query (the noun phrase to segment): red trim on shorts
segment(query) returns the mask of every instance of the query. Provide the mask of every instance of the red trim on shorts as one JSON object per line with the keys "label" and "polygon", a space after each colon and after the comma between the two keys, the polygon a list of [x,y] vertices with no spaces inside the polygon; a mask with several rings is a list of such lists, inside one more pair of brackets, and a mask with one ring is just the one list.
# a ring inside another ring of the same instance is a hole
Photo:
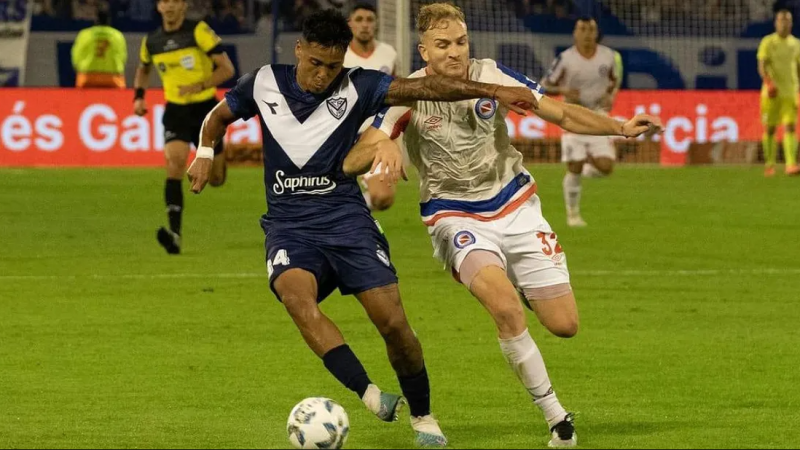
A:
{"label": "red trim on shorts", "polygon": [[449,217],[461,217],[473,219],[482,222],[488,222],[500,219],[510,214],[516,210],[521,206],[537,192],[537,186],[535,183],[518,198],[504,207],[500,212],[492,216],[483,216],[478,214],[456,211],[439,214],[434,215],[432,219],[422,222],[427,226],[432,226],[440,220]]}

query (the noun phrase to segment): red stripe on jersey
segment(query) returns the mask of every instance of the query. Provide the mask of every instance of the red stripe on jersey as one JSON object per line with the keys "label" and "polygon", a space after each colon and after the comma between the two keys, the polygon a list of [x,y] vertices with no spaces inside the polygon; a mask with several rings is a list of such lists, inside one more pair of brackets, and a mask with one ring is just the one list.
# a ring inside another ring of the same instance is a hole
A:
{"label": "red stripe on jersey", "polygon": [[393,128],[390,138],[393,140],[399,137],[399,135],[405,131],[410,121],[411,117],[411,110],[409,110],[396,122]]}

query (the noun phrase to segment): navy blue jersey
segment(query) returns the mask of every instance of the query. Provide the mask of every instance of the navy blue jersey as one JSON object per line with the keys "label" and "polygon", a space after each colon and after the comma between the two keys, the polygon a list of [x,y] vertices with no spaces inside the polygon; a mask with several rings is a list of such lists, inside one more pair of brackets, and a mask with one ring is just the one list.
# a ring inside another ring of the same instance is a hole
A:
{"label": "navy blue jersey", "polygon": [[261,223],[266,230],[289,230],[315,237],[353,235],[354,227],[375,226],[356,179],[343,174],[343,161],[355,142],[361,124],[380,110],[383,105],[392,77],[377,71],[345,68],[324,94],[313,94],[303,91],[297,83],[295,66],[286,65],[268,65],[242,77],[234,88],[226,94],[227,104],[235,116],[246,120],[255,115],[260,116],[263,140],[264,174],[268,211]]}

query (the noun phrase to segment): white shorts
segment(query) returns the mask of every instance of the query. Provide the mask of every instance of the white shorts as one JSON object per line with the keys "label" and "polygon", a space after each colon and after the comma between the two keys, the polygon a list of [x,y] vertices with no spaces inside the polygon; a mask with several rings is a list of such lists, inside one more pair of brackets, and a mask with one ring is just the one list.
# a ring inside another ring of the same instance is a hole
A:
{"label": "white shorts", "polygon": [[610,158],[616,161],[616,150],[611,136],[601,136],[583,135],[568,133],[564,133],[561,138],[562,162],[572,162],[583,161],[587,159],[589,154],[595,158],[601,157]]}
{"label": "white shorts", "polygon": [[540,201],[538,195],[534,195],[511,214],[493,221],[485,222],[470,218],[458,217],[449,217],[441,219],[428,229],[434,249],[434,255],[457,272],[467,255],[474,250],[487,250],[496,254],[502,259],[511,282],[518,288],[525,289],[547,287],[570,282],[566,257],[558,243],[556,235],[542,214]]}

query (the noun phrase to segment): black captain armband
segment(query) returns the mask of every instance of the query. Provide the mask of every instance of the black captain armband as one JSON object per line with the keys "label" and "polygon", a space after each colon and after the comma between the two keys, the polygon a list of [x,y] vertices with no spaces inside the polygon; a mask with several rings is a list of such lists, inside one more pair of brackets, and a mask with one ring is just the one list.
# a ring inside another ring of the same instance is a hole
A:
{"label": "black captain armband", "polygon": [[135,90],[134,101],[142,99],[144,99],[145,95],[145,89],[143,88],[135,88]]}

